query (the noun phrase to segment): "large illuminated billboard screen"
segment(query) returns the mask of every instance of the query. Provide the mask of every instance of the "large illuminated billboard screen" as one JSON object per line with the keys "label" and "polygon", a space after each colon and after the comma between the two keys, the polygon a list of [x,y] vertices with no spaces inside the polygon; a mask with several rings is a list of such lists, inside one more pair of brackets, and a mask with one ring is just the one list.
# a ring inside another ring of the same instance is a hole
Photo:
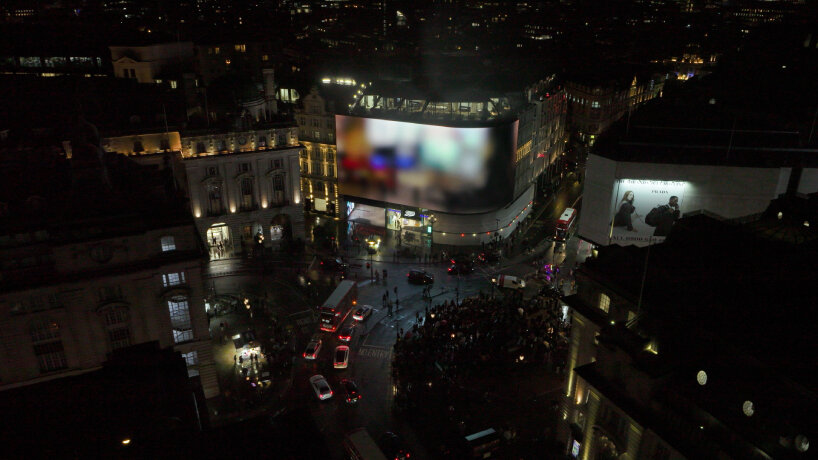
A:
{"label": "large illuminated billboard screen", "polygon": [[449,127],[376,119],[342,116],[336,116],[336,129],[338,164],[339,190],[344,195],[455,213],[479,213],[501,208],[513,200],[514,178],[513,158],[516,150],[517,122],[488,127]]}
{"label": "large illuminated billboard screen", "polygon": [[642,180],[635,179],[622,179],[617,182],[614,193],[610,220],[610,242],[621,245],[636,244],[650,244],[663,241],[676,221],[683,215],[685,193],[687,182],[679,181]]}

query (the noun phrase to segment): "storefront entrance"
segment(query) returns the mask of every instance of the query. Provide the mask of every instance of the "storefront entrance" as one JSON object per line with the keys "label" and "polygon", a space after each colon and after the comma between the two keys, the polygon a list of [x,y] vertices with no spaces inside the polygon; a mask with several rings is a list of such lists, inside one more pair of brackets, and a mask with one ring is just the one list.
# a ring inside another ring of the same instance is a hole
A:
{"label": "storefront entrance", "polygon": [[232,240],[229,227],[224,223],[217,223],[208,228],[206,235],[207,243],[209,250],[210,260],[216,260],[229,257],[232,253]]}

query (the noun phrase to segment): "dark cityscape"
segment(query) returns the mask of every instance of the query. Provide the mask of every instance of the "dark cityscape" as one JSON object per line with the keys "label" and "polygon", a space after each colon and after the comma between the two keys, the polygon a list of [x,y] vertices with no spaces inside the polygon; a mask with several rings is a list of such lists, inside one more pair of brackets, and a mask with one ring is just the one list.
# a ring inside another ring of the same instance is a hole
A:
{"label": "dark cityscape", "polygon": [[818,441],[818,334],[811,322],[818,297],[818,2],[796,0],[4,0],[0,5],[0,409],[0,459],[61,458],[149,459],[166,458],[312,459],[803,460],[817,458],[809,440]]}

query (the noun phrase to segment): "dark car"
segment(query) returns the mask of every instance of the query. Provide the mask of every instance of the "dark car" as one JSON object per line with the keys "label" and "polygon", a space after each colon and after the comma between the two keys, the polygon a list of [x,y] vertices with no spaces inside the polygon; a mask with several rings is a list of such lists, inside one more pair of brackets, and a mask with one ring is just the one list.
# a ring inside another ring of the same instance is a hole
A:
{"label": "dark car", "polygon": [[335,273],[339,274],[344,277],[347,276],[348,268],[348,264],[344,263],[340,258],[325,258],[320,260],[319,265],[321,270],[325,273]]}
{"label": "dark car", "polygon": [[343,392],[342,396],[347,403],[352,404],[357,403],[361,398],[356,384],[353,380],[349,379],[341,379],[340,384]]}
{"label": "dark car", "polygon": [[479,253],[477,257],[477,261],[481,263],[487,263],[492,264],[497,262],[500,260],[500,256],[499,252],[495,251],[487,251]]}
{"label": "dark car", "polygon": [[415,284],[429,284],[434,283],[434,276],[422,269],[411,269],[407,275],[408,282]]}
{"label": "dark car", "polygon": [[401,438],[393,432],[385,432],[380,439],[379,446],[387,458],[397,460],[411,458],[411,453],[405,445]]}
{"label": "dark car", "polygon": [[338,337],[340,341],[349,342],[354,334],[355,324],[351,322],[351,324],[344,326],[339,332]]}
{"label": "dark car", "polygon": [[448,269],[448,273],[453,275],[460,274],[471,274],[474,270],[474,265],[471,260],[463,259],[465,260],[460,260],[450,259],[450,265]]}

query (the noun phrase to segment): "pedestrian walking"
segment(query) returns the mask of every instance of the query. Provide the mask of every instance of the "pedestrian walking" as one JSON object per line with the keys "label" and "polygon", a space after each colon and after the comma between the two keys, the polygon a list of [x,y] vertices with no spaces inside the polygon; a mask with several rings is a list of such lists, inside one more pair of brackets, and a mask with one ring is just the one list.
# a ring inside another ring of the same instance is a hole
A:
{"label": "pedestrian walking", "polygon": [[395,306],[397,312],[399,309],[399,299],[396,299],[395,302]]}
{"label": "pedestrian walking", "polygon": [[238,363],[239,361],[239,365],[243,365],[243,356],[239,356]]}
{"label": "pedestrian walking", "polygon": [[397,299],[398,288],[397,285],[395,286],[394,287],[394,293]]}
{"label": "pedestrian walking", "polygon": [[237,361],[237,357],[235,353],[234,354],[234,366],[236,365]]}

